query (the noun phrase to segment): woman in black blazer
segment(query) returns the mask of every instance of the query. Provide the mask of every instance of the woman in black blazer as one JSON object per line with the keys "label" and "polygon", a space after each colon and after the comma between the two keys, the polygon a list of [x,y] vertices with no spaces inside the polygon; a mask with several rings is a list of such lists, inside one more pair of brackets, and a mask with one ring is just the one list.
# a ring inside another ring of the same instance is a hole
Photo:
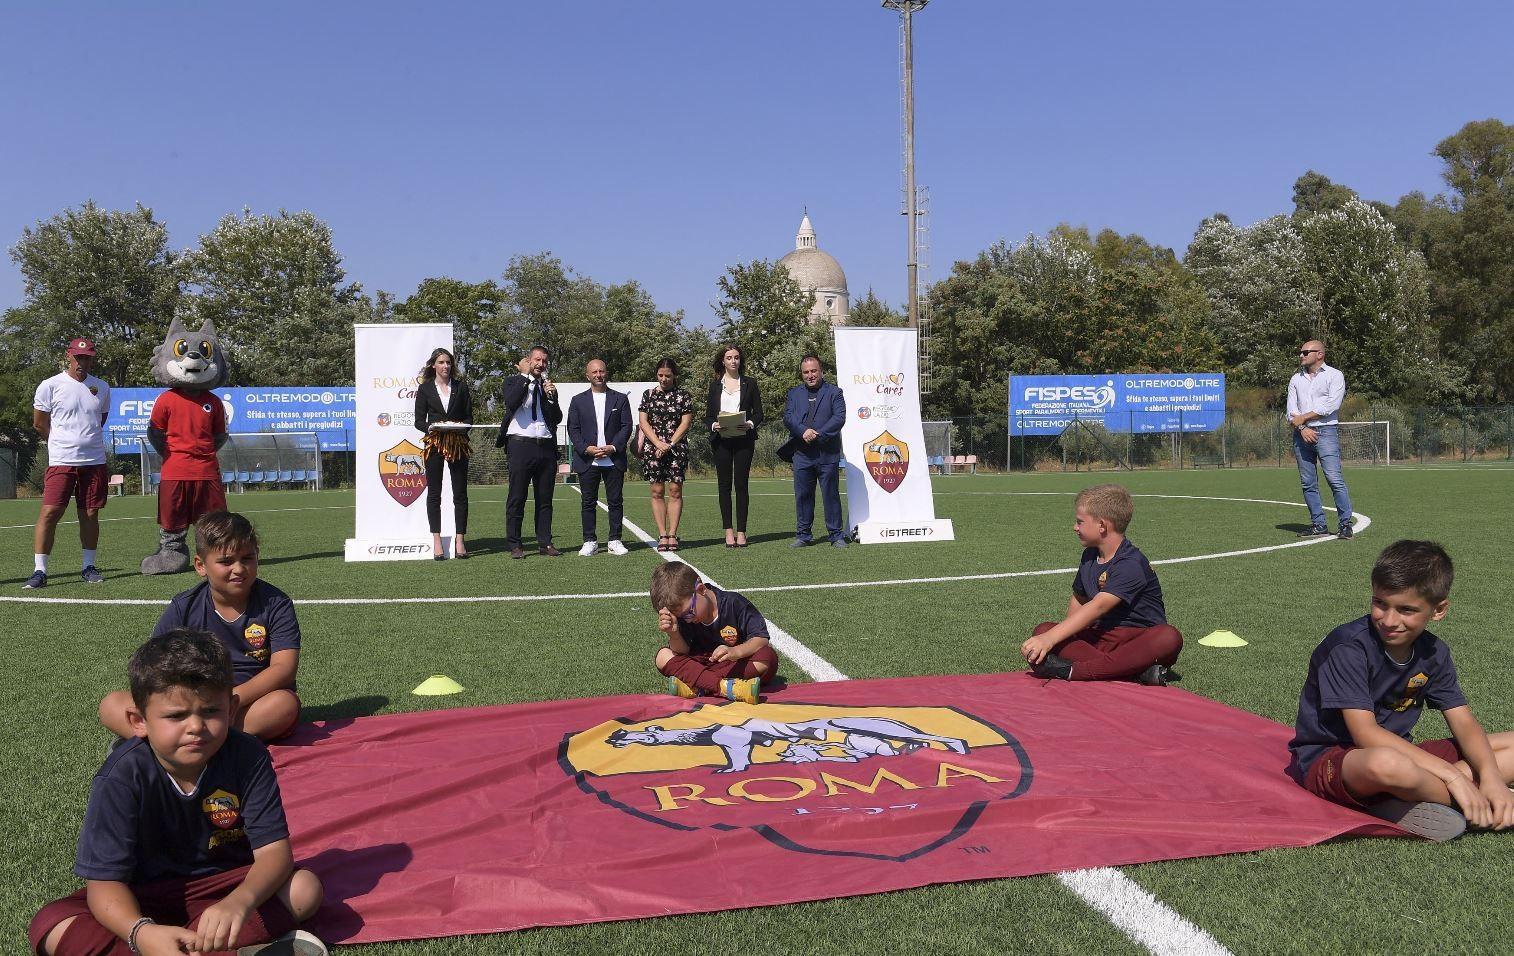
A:
{"label": "woman in black blazer", "polygon": [[[717,470],[719,499],[727,547],[747,547],[746,526],[749,502],[748,484],[757,428],[763,421],[762,403],[757,381],[744,375],[744,353],[738,345],[727,345],[715,354],[713,365],[715,376],[709,387],[705,419],[709,428]],[[722,435],[719,416],[740,411],[745,417],[746,433],[737,435]],[[732,515],[732,492],[733,480],[735,491],[735,521]]]}
{"label": "woman in black blazer", "polygon": [[416,391],[414,426],[424,432],[425,468],[427,487],[427,517],[433,538],[434,560],[446,560],[441,541],[441,498],[443,465],[450,472],[455,516],[454,556],[459,559],[469,558],[465,543],[468,513],[468,467],[472,452],[467,430],[438,429],[431,426],[441,422],[473,423],[473,408],[471,395],[466,382],[455,375],[455,359],[450,351],[437,347],[421,371],[421,382]]}

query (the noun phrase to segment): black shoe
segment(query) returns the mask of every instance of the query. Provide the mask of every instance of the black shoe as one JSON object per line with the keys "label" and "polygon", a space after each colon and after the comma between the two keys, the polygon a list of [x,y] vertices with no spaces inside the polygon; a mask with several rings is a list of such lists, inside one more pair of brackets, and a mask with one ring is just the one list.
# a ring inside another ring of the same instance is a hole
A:
{"label": "black shoe", "polygon": [[438,561],[443,561],[447,560],[447,556],[440,554],[433,555],[433,560]]}
{"label": "black shoe", "polygon": [[1031,673],[1038,678],[1049,679],[1071,680],[1073,663],[1055,654],[1048,654],[1041,663],[1032,665]]}
{"label": "black shoe", "polygon": [[1308,537],[1329,536],[1331,533],[1327,527],[1321,524],[1317,524],[1304,531],[1299,532],[1298,537],[1303,538]]}
{"label": "black shoe", "polygon": [[1166,686],[1168,682],[1168,672],[1166,668],[1158,663],[1154,663],[1138,675],[1135,679],[1138,684],[1149,686]]}
{"label": "black shoe", "polygon": [[1337,537],[1342,540],[1348,540],[1352,538],[1354,533],[1352,525],[1344,523],[1340,526]]}

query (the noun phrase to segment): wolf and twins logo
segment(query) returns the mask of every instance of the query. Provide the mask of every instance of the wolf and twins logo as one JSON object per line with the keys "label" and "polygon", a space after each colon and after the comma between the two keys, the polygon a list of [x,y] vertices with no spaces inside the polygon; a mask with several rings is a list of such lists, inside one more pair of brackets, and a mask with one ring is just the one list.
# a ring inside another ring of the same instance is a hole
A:
{"label": "wolf and twins logo", "polygon": [[886,430],[865,444],[863,458],[868,472],[879,486],[889,493],[894,492],[904,479],[908,471],[910,458],[908,444],[894,436],[890,431]]}
{"label": "wolf and twins logo", "polygon": [[408,507],[424,493],[426,486],[423,450],[408,440],[403,440],[381,453],[378,460],[378,471],[384,487],[391,497],[403,507]]}
{"label": "wolf and twins logo", "polygon": [[751,829],[778,847],[796,852],[906,861],[947,845],[970,832],[990,805],[1023,795],[1032,783],[1032,768],[1024,747],[1004,729],[953,706],[846,706],[794,703],[708,705],[643,721],[614,720],[562,738],[558,764],[587,794],[640,820],[681,831]]}
{"label": "wolf and twins logo", "polygon": [[245,832],[241,825],[240,797],[223,789],[217,789],[202,800],[202,810],[215,829],[209,839],[207,849],[213,849],[223,844],[232,842],[245,838]]}

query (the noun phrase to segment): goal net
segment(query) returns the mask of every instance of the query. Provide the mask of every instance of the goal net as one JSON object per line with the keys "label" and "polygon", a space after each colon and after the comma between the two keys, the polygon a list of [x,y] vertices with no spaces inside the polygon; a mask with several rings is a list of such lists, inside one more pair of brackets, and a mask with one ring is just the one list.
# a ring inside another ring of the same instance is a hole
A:
{"label": "goal net", "polygon": [[1391,422],[1385,421],[1340,421],[1338,427],[1342,461],[1369,462],[1375,464],[1390,464],[1392,460],[1392,435]]}

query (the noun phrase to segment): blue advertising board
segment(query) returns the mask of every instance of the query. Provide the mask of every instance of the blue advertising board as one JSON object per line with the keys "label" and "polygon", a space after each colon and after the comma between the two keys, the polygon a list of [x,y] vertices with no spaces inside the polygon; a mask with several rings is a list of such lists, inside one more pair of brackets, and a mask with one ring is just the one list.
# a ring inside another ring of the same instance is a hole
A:
{"label": "blue advertising board", "polygon": [[1225,408],[1225,376],[1221,373],[1132,373],[1111,375],[1010,376],[1009,383],[1009,407],[1008,426],[1010,435],[1057,435],[1077,421],[1098,423],[1111,432],[1132,433],[1213,431],[1223,427]]}
{"label": "blue advertising board", "polygon": [[[352,387],[284,387],[280,388],[225,388],[213,390],[225,409],[229,432],[233,434],[281,432],[317,432],[321,450],[336,451],[352,450],[356,410],[356,394]],[[107,423],[107,443],[116,454],[135,454],[141,450],[140,442],[146,432],[155,400],[166,389],[153,387],[112,389],[112,407]]]}

